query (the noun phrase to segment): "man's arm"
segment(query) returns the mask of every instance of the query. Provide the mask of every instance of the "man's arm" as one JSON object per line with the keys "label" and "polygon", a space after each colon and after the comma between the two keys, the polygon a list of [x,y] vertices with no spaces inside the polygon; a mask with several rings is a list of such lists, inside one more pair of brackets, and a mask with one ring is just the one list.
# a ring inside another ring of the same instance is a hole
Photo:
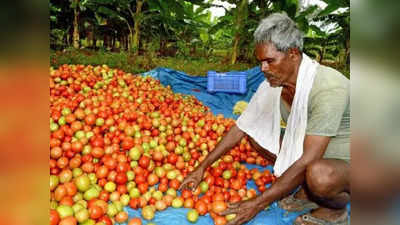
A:
{"label": "man's arm", "polygon": [[322,136],[306,135],[304,143],[304,150],[303,155],[278,178],[275,183],[260,196],[260,202],[265,202],[265,204],[269,204],[276,200],[286,196],[298,186],[304,182],[305,176],[306,168],[310,163],[314,161],[322,158],[329,143],[331,137]]}
{"label": "man's arm", "polygon": [[253,218],[256,214],[274,201],[288,195],[291,191],[304,182],[306,169],[309,164],[314,161],[322,158],[329,143],[331,137],[308,135],[306,135],[304,142],[304,150],[303,155],[278,178],[274,184],[261,195],[255,198],[230,205],[228,209],[221,213],[220,215],[237,214],[235,218],[226,225],[241,224]]}

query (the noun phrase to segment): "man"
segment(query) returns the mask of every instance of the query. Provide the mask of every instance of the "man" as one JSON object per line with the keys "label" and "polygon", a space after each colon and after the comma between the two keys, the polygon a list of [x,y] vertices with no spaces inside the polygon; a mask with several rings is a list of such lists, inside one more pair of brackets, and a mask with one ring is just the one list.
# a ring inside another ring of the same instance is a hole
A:
{"label": "man", "polygon": [[[283,208],[290,211],[298,211],[306,209],[315,209],[308,214],[298,217],[294,223],[308,225],[347,224],[347,214],[346,205],[350,199],[349,191],[350,123],[349,80],[337,71],[327,67],[317,64],[313,81],[309,83],[310,87],[306,111],[307,115],[305,132],[301,155],[284,170],[273,185],[262,194],[255,198],[230,205],[221,215],[236,214],[235,219],[231,220],[227,225],[241,224],[251,219],[258,213],[274,201],[282,199],[278,204]],[[261,68],[271,88],[282,88],[279,106],[259,105],[258,109],[265,107],[280,107],[280,112],[284,121],[290,120],[289,115],[293,110],[292,105],[296,93],[301,91],[296,89],[300,67],[307,56],[302,54],[303,37],[293,21],[285,14],[275,13],[261,21],[254,35],[256,44],[255,53],[257,59],[261,64]],[[244,137],[248,135],[253,148],[263,156],[275,163],[278,162],[279,152],[274,154],[260,145],[261,141],[239,127],[245,127],[240,117],[235,124],[207,157],[195,170],[188,175],[182,183],[181,188],[196,187],[201,182],[205,169],[234,146]],[[252,127],[262,126],[262,121],[247,126]],[[302,188],[295,194],[291,194],[300,184]],[[262,90],[261,84],[255,95]]]}

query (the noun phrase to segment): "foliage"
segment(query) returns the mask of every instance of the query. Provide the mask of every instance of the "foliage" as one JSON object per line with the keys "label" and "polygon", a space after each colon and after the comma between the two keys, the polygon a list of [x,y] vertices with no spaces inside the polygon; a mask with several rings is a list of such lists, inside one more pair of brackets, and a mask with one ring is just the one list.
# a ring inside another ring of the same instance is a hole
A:
{"label": "foliage", "polygon": [[[350,0],[323,0],[327,5],[323,10],[317,6],[302,7],[299,0],[221,0],[234,5],[228,8],[215,4],[213,0],[94,0],[76,0],[72,1],[50,0],[49,4],[50,12],[50,37],[51,49],[56,50],[68,49],[72,44],[74,9],[79,9],[79,33],[81,48],[104,51],[112,51],[111,55],[119,55],[134,51],[151,64],[155,63],[155,58],[164,57],[174,57],[192,59],[203,57],[205,61],[210,62],[218,56],[224,63],[235,62],[255,64],[253,34],[260,20],[275,12],[286,12],[306,35],[304,51],[324,64],[328,64],[342,71],[349,71],[350,59]],[[211,19],[210,7],[220,7],[225,9],[225,15],[216,19]]]}

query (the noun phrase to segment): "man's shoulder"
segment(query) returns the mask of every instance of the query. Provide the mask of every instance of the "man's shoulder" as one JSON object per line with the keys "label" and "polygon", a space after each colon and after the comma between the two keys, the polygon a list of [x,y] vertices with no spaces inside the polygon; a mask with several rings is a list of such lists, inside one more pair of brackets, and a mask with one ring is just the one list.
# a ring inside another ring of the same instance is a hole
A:
{"label": "man's shoulder", "polygon": [[316,75],[314,79],[313,88],[311,88],[315,91],[318,91],[334,89],[339,88],[349,88],[350,82],[348,78],[341,73],[335,69],[324,65],[319,65],[317,69],[317,71]]}

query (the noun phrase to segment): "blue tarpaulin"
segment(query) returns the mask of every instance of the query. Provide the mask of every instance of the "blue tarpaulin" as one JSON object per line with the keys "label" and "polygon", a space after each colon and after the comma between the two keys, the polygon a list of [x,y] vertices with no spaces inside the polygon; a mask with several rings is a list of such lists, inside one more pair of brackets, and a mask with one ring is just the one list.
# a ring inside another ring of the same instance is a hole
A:
{"label": "blue tarpaulin", "polygon": [[[209,107],[214,115],[222,114],[226,117],[237,119],[237,115],[232,114],[233,107],[237,101],[244,101],[248,102],[257,89],[260,83],[265,79],[259,67],[256,67],[243,72],[248,73],[247,84],[247,92],[243,94],[215,93],[207,93],[207,77],[195,76],[190,76],[182,72],[173,70],[166,68],[157,68],[143,74],[144,75],[148,75],[157,79],[165,86],[170,85],[173,91],[179,93],[193,95],[205,105]],[[234,73],[232,70],[231,72],[227,72],[227,74]]]}
{"label": "blue tarpaulin", "polygon": [[[190,76],[182,72],[177,71],[165,68],[157,68],[141,75],[150,76],[160,80],[163,85],[170,85],[174,92],[179,93],[193,95],[211,109],[214,114],[222,114],[226,117],[237,119],[236,115],[232,114],[233,107],[237,101],[246,101],[248,102],[257,89],[260,83],[265,79],[259,67],[255,67],[246,71],[248,75],[247,84],[247,93],[243,94],[214,93],[212,94],[207,92],[207,77],[199,77]],[[181,208],[177,209],[170,207],[161,212],[157,211],[153,220],[149,221],[144,220],[141,216],[141,209],[135,210],[125,206],[125,210],[129,213],[129,219],[136,217],[142,218],[143,224],[154,223],[158,225],[189,225],[193,224],[202,225],[209,225],[214,223],[209,214],[200,217],[196,223],[191,223],[186,219],[186,215],[189,209]],[[280,208],[275,201],[269,208],[258,213],[256,217],[245,224],[248,225],[290,225],[300,215],[307,211],[299,212],[288,212]],[[245,164],[248,169],[257,168],[261,171],[268,169],[272,171],[271,165],[265,168],[255,165]],[[257,187],[253,181],[249,181],[246,188],[252,188],[258,191]]]}

